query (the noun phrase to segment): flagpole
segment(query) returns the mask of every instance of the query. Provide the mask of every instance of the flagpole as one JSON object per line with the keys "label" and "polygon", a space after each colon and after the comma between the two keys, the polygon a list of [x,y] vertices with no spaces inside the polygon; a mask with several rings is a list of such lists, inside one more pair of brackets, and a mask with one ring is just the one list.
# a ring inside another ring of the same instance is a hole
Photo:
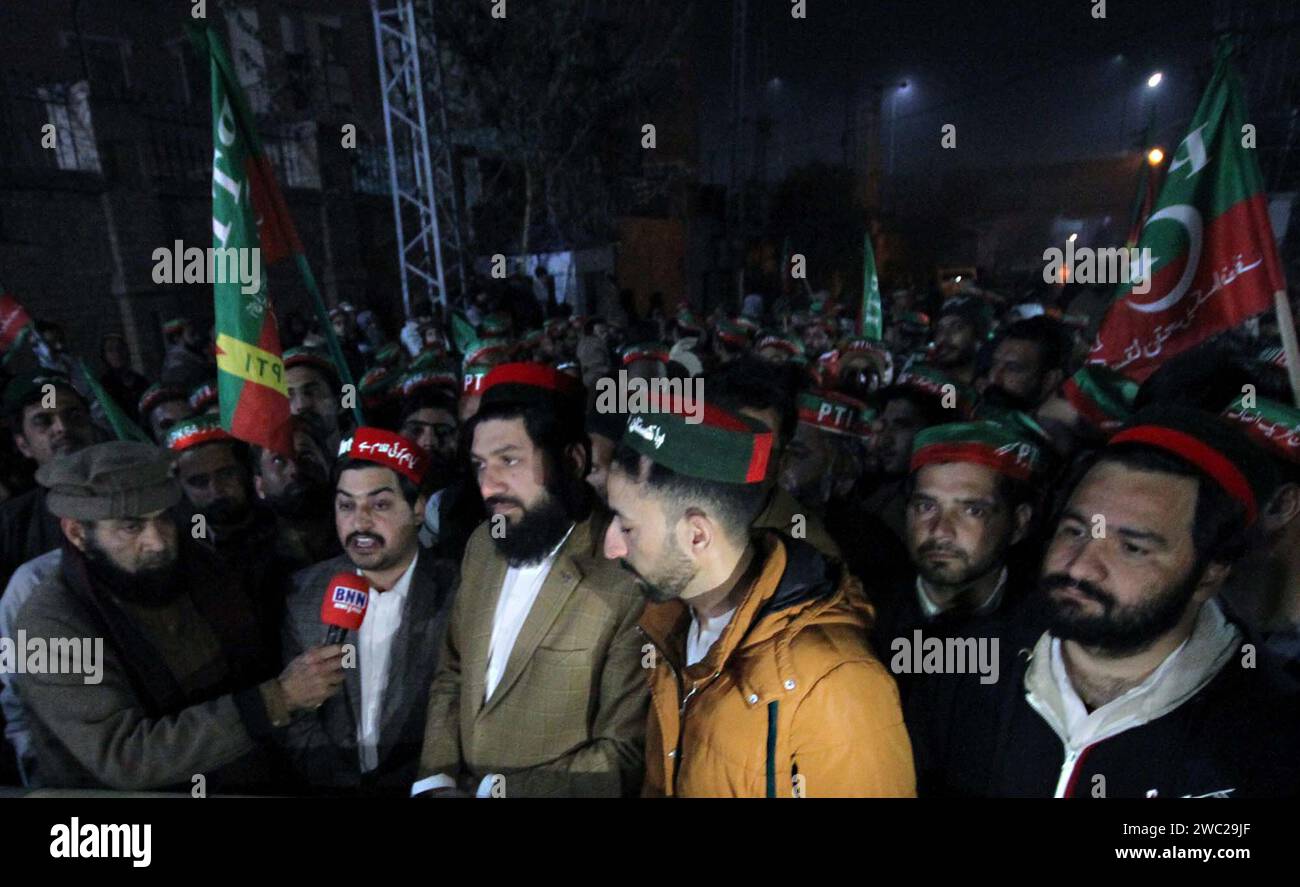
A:
{"label": "flagpole", "polygon": [[1300,344],[1297,340],[1297,335],[1293,315],[1286,290],[1277,290],[1274,295],[1275,308],[1285,355],[1286,368],[1294,403],[1300,407]]}
{"label": "flagpole", "polygon": [[296,264],[303,278],[304,284],[312,299],[313,307],[327,342],[331,357],[338,369],[339,377],[345,386],[352,386],[353,396],[352,412],[358,427],[364,426],[365,422],[362,410],[360,393],[357,389],[331,321],[329,317],[315,279],[304,254],[300,252],[294,254]]}

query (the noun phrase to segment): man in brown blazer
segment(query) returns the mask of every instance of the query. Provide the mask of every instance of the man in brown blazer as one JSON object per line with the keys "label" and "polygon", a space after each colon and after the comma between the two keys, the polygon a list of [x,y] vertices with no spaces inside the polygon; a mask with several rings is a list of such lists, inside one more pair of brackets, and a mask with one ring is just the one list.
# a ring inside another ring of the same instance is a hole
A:
{"label": "man in brown blazer", "polygon": [[583,480],[590,457],[576,380],[539,364],[506,364],[488,375],[480,411],[467,427],[473,467],[490,518],[472,536],[464,556],[461,579],[437,673],[431,685],[423,749],[413,795],[542,796],[617,796],[637,793],[642,778],[648,685],[637,621],[644,604],[631,576],[601,555],[601,542],[608,517],[593,508],[592,493]]}

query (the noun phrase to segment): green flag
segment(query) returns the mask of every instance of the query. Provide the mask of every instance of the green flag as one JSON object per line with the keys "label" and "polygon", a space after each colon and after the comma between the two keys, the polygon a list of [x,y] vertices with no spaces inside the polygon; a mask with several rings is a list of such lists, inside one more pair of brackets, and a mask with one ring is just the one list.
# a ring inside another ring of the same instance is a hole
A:
{"label": "green flag", "polygon": [[290,413],[278,327],[262,270],[287,256],[303,254],[300,243],[258,137],[244,94],[217,33],[205,28],[192,31],[195,41],[210,59],[214,151],[212,193],[213,248],[231,257],[252,251],[251,267],[258,269],[253,293],[237,280],[213,281],[216,323],[216,345],[221,425],[237,438],[286,455],[292,452]]}
{"label": "green flag", "polygon": [[860,320],[862,336],[875,341],[880,341],[883,337],[883,313],[882,302],[871,239],[869,230],[864,236],[864,268],[863,299]]}
{"label": "green flag", "polygon": [[74,359],[74,363],[91,393],[100,406],[116,437],[120,440],[141,442],[150,444],[155,443],[128,416],[111,396],[103,388],[101,384],[93,375],[80,357]]}
{"label": "green flag", "polygon": [[[1126,273],[1097,334],[1089,362],[1104,364],[1142,382],[1166,360],[1273,307],[1273,293],[1286,288],[1268,213],[1268,201],[1255,150],[1242,145],[1242,128],[1247,120],[1243,89],[1233,65],[1231,43],[1220,41],[1214,72],[1184,138],[1173,154],[1153,211],[1141,231],[1137,255],[1127,262],[1139,271]],[[1060,253],[1066,267],[1074,264],[1072,241]]]}

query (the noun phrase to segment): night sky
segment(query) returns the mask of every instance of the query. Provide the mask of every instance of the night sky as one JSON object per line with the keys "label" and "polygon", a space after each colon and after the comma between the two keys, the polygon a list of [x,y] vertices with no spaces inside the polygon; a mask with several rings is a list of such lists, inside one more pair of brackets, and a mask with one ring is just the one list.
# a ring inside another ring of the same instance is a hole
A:
{"label": "night sky", "polygon": [[[899,177],[929,177],[946,168],[1051,162],[1120,152],[1134,147],[1155,101],[1157,144],[1177,143],[1199,97],[1211,52],[1213,4],[1209,1],[1107,0],[1106,20],[1091,18],[1092,0],[997,0],[993,2],[931,2],[927,0],[807,0],[808,19],[792,20],[789,0],[750,0],[753,99],[763,101],[776,122],[769,149],[769,175],[814,160],[841,162],[846,103],[856,87],[863,96],[871,83],[910,83],[897,104],[896,166]],[[701,174],[708,180],[726,181],[732,132],[729,115],[731,0],[706,0],[693,39],[701,88]],[[957,149],[946,151],[939,147],[941,125],[957,125]],[[1165,75],[1158,89],[1147,89],[1147,76],[1158,69]],[[888,144],[889,97],[882,107],[884,143]]]}

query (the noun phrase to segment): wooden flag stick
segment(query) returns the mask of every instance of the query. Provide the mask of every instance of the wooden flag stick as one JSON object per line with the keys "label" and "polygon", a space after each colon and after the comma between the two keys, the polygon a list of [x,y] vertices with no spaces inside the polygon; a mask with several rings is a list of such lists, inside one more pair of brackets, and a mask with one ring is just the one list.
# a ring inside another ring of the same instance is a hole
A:
{"label": "wooden flag stick", "polygon": [[1295,405],[1300,407],[1300,345],[1297,341],[1296,329],[1289,300],[1285,290],[1279,290],[1274,293],[1275,306],[1286,362],[1286,368]]}

